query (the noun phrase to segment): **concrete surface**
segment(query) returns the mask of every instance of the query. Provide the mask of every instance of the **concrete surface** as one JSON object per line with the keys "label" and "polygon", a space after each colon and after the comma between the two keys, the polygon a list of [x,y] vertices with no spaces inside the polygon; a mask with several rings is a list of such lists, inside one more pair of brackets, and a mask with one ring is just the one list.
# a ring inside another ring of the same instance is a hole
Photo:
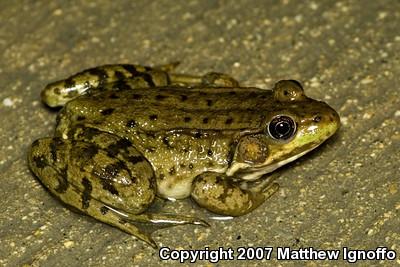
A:
{"label": "concrete surface", "polygon": [[[176,266],[176,261],[160,262],[157,251],[121,231],[67,210],[45,190],[28,170],[26,162],[27,147],[34,139],[52,134],[56,113],[40,104],[39,94],[45,84],[89,67],[109,63],[161,64],[178,60],[182,62],[178,71],[201,74],[212,70],[229,73],[246,84],[269,88],[279,79],[293,78],[302,81],[309,96],[326,101],[340,112],[343,125],[339,133],[318,150],[279,171],[281,191],[249,215],[225,221],[208,220],[211,225],[209,229],[187,226],[164,229],[153,234],[157,243],[175,249],[233,248],[261,246],[326,249],[341,249],[345,246],[356,249],[375,249],[379,245],[397,251],[397,260],[358,262],[359,266],[373,265],[392,266],[400,264],[400,196],[400,52],[400,5],[399,1],[196,1],[0,1],[0,124],[0,193],[2,210],[0,214],[0,266],[148,266],[161,263]],[[165,204],[165,210],[207,217],[211,216],[188,201]],[[343,265],[344,261],[278,261],[274,252],[270,261],[273,265],[290,266]],[[218,266],[241,266],[243,261],[220,261]],[[266,260],[246,262],[250,265],[266,265]],[[212,265],[207,261],[199,261],[203,265]]]}

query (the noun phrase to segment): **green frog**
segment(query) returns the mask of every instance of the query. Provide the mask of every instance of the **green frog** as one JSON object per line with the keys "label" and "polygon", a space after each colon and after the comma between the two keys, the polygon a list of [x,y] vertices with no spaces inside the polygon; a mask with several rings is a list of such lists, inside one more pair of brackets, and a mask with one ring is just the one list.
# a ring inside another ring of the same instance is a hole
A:
{"label": "green frog", "polygon": [[66,204],[86,214],[135,236],[156,247],[148,228],[161,223],[162,227],[183,224],[208,225],[205,221],[192,217],[149,211],[156,198],[179,199],[190,197],[200,206],[214,213],[230,216],[239,216],[248,213],[259,206],[278,190],[278,184],[272,181],[268,174],[317,147],[336,132],[340,124],[339,115],[326,103],[307,97],[300,83],[293,80],[283,80],[276,83],[272,90],[240,86],[236,80],[225,74],[213,72],[200,76],[173,73],[176,63],[158,67],[146,67],[138,65],[121,64],[101,66],[83,71],[68,78],[47,85],[41,95],[43,102],[52,107],[63,107],[58,115],[54,136],[37,140],[32,143],[28,155],[29,167],[50,192]]}

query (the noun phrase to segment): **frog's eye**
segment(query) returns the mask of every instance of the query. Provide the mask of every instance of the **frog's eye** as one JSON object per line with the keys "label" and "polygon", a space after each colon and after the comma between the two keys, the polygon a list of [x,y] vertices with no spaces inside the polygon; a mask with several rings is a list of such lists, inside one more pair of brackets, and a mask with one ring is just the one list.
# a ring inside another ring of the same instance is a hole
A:
{"label": "frog's eye", "polygon": [[267,130],[268,130],[268,134],[273,138],[277,140],[282,140],[282,141],[290,139],[294,134],[296,131],[296,124],[294,120],[291,117],[278,115],[279,116],[274,117],[268,125]]}
{"label": "frog's eye", "polygon": [[299,101],[306,99],[303,88],[299,82],[294,80],[281,80],[275,84],[275,86],[273,90],[275,99],[282,102]]}

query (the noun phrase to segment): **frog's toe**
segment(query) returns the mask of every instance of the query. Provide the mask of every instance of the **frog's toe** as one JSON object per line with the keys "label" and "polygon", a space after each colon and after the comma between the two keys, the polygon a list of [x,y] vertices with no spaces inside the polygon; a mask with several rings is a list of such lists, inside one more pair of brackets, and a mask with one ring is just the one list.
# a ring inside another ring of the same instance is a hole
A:
{"label": "frog's toe", "polygon": [[212,86],[231,87],[239,87],[239,82],[227,74],[214,72],[212,72],[205,74],[202,78],[201,84],[202,84],[206,86]]}
{"label": "frog's toe", "polygon": [[266,200],[267,199],[269,198],[279,190],[279,184],[277,183],[273,183],[271,184],[265,188],[264,188],[262,192]]}
{"label": "frog's toe", "polygon": [[200,225],[205,227],[209,227],[210,226],[206,221],[193,217],[180,215],[168,214],[167,214],[142,213],[144,214],[135,215],[135,214],[131,215],[127,214],[128,217],[137,222],[147,223],[149,222],[160,226],[160,228],[169,227],[179,225],[191,224],[196,225]]}
{"label": "frog's toe", "polygon": [[150,213],[135,214],[111,207],[95,199],[92,199],[88,212],[95,218],[101,221],[114,226],[144,241],[154,248],[159,248],[151,236],[156,231],[165,228],[179,225],[190,224],[199,225],[208,227],[210,225],[203,220],[197,218],[178,215]]}

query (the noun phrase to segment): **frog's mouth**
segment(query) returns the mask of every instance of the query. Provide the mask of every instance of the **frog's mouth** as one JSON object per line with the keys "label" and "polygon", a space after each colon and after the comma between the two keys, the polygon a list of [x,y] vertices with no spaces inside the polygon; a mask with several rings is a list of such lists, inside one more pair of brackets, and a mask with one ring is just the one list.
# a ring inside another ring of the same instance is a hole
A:
{"label": "frog's mouth", "polygon": [[288,158],[278,161],[272,161],[271,163],[261,166],[250,166],[245,163],[237,163],[233,165],[228,169],[227,174],[229,176],[234,174],[234,175],[243,180],[252,181],[258,179],[262,176],[268,173],[272,172],[281,167],[301,157],[312,150],[319,146],[321,144],[318,144],[302,152]]}

